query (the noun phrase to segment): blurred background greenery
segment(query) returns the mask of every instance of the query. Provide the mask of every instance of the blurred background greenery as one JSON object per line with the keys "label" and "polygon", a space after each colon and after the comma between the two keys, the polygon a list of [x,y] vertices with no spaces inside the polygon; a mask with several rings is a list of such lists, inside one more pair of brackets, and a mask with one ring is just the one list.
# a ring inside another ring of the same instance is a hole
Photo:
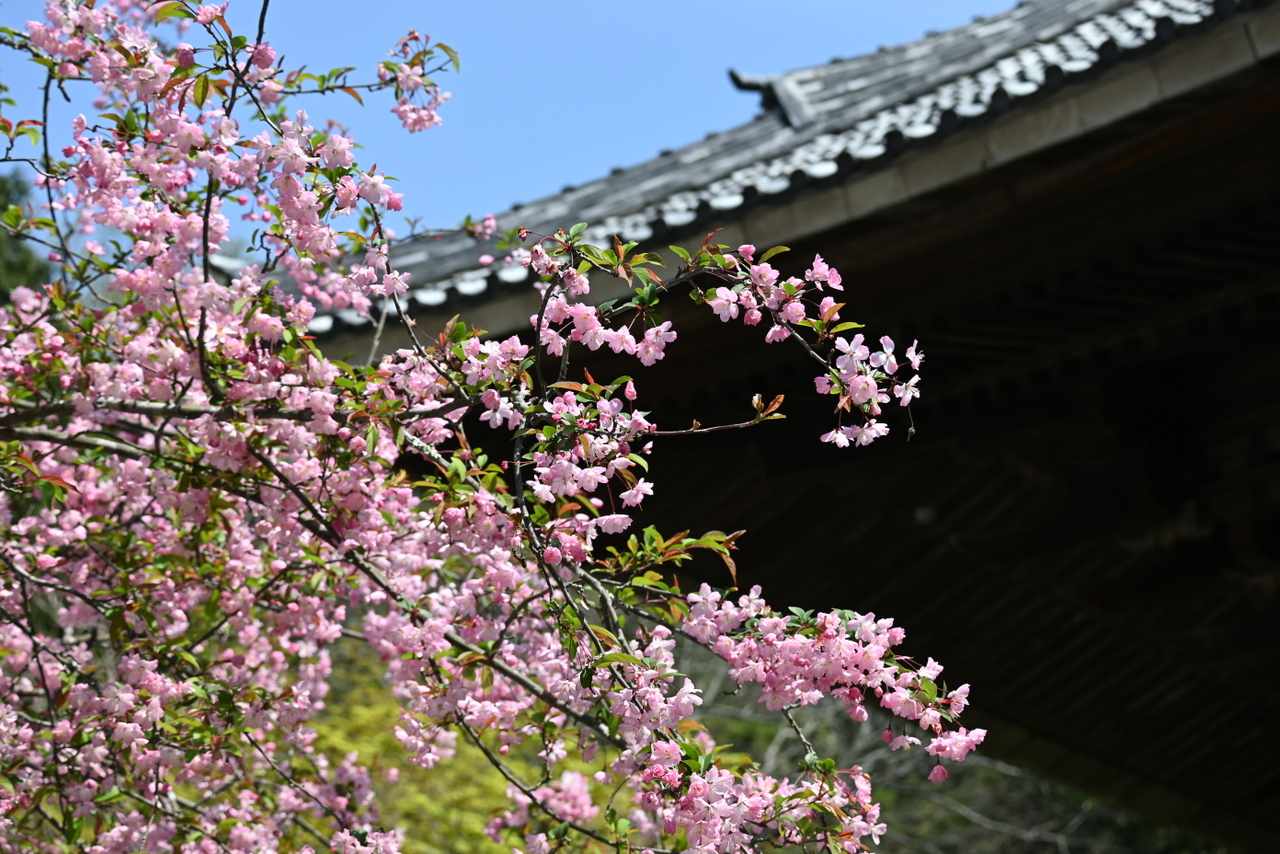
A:
{"label": "blurred background greenery", "polygon": [[[874,708],[868,723],[853,723],[833,704],[799,710],[795,713],[820,755],[835,757],[842,769],[858,763],[871,774],[889,832],[875,849],[883,854],[1040,854],[1222,854],[1226,852],[1173,829],[1153,824],[1072,789],[975,753],[962,763],[948,763],[950,778],[940,785],[927,782],[926,775],[935,762],[918,747],[893,753],[879,737],[890,717]],[[334,674],[327,709],[317,723],[321,745],[335,760],[354,750],[373,769],[383,827],[403,827],[407,854],[508,854],[517,840],[499,846],[483,834],[484,827],[506,807],[506,783],[477,749],[459,742],[458,756],[427,771],[411,764],[393,734],[400,708],[379,674],[383,668],[374,653],[357,641],[344,639],[334,649]],[[747,753],[770,774],[792,773],[805,751],[793,732],[757,702],[754,690],[737,690],[709,653],[685,649],[680,664],[705,690],[699,717],[722,744],[732,743],[734,751]],[[534,767],[515,759],[527,775]]]}
{"label": "blurred background greenery", "polygon": [[[31,242],[13,237],[6,228],[0,225],[0,303],[7,302],[13,289],[19,286],[35,286],[47,281],[51,274],[51,266],[35,252]],[[25,207],[30,197],[30,187],[16,171],[6,174],[0,174],[0,215],[12,206]]]}

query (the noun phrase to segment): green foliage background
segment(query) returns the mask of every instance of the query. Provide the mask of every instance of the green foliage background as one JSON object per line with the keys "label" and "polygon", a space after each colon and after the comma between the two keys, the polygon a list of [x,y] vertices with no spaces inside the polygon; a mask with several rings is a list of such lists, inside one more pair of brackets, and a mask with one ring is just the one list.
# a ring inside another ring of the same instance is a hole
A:
{"label": "green foliage background", "polygon": [[[7,302],[12,289],[21,286],[34,286],[46,282],[51,274],[50,265],[34,252],[30,243],[16,238],[0,227],[0,303]],[[0,175],[0,212],[7,210],[11,205],[24,206],[28,200],[30,187],[16,171],[7,175]]]}
{"label": "green foliage background", "polygon": [[[837,757],[843,768],[857,761],[872,774],[889,833],[875,849],[882,854],[1175,854],[1227,854],[1222,850],[1174,829],[1146,821],[1072,789],[976,753],[963,763],[950,763],[950,779],[940,786],[925,779],[933,760],[919,748],[891,753],[878,737],[890,719],[877,713],[865,724],[854,724],[836,708],[819,707],[797,711],[820,754]],[[316,724],[320,745],[336,761],[352,751],[375,770],[374,781],[384,827],[403,827],[408,854],[510,854],[511,844],[496,844],[482,833],[489,820],[506,808],[506,782],[477,749],[460,741],[457,757],[428,771],[411,764],[394,734],[400,708],[381,678],[382,661],[359,641],[343,640],[334,648],[334,671],[327,709]],[[758,704],[750,691],[734,691],[715,662],[706,655],[687,655],[682,667],[705,689],[701,718],[722,743],[751,756],[771,774],[789,773],[803,752],[796,737]],[[528,780],[534,765],[516,758],[511,761]],[[394,767],[399,773],[397,782],[387,782],[385,771]]]}
{"label": "green foliage background", "polygon": [[[334,649],[334,676],[327,709],[316,724],[319,746],[336,761],[352,751],[374,771],[373,785],[378,797],[382,826],[405,829],[405,854],[510,854],[510,846],[496,844],[482,832],[491,819],[505,808],[507,783],[477,748],[459,741],[458,755],[428,771],[413,764],[394,734],[400,706],[380,676],[385,668],[374,652],[359,641],[343,640]],[[386,772],[395,768],[399,779],[389,783]]]}

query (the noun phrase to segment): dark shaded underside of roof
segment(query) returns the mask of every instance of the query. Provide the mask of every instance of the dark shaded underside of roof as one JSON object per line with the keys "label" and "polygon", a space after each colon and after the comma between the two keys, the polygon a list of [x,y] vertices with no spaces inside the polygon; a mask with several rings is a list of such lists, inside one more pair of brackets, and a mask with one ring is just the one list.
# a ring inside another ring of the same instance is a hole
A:
{"label": "dark shaded underside of roof", "polygon": [[[1184,104],[1070,151],[1051,150],[902,211],[797,243],[797,264],[819,250],[845,273],[846,293],[874,337],[889,331],[903,346],[918,337],[928,355],[912,441],[903,441],[906,417],[891,412],[898,438],[850,454],[817,443],[833,412],[812,391],[813,366],[712,317],[692,314],[677,348],[639,389],[663,425],[732,423],[742,418],[752,394],[785,394],[788,419],[759,429],[660,442],[652,463],[655,477],[671,477],[650,508],[659,527],[746,529],[738,579],[801,607],[853,607],[893,616],[908,629],[911,653],[946,657],[946,680],[974,683],[974,725],[991,725],[988,751],[1247,851],[1269,850],[1280,827],[1280,762],[1272,731],[1280,684],[1268,675],[1280,647],[1280,358],[1274,343],[1280,309],[1280,72],[1274,66],[1203,95],[1195,109]],[[702,570],[727,584],[714,560]]]}

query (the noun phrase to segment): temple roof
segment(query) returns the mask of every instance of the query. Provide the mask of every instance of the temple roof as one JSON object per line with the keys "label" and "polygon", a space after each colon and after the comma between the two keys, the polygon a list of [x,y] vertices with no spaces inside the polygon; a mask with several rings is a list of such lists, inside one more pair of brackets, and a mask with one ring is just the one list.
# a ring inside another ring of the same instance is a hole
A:
{"label": "temple roof", "polygon": [[[712,220],[732,220],[758,204],[857,170],[875,170],[908,148],[932,145],[961,129],[1037,101],[1061,87],[1087,80],[1116,63],[1149,55],[1185,35],[1201,32],[1244,9],[1265,4],[1252,0],[1033,0],[1006,11],[896,47],[773,76],[753,76],[730,71],[735,86],[762,92],[762,112],[747,123],[577,187],[498,215],[501,228],[527,227],[546,232],[578,222],[591,222],[588,238],[604,242],[610,234],[637,241],[676,239]],[[511,266],[482,267],[476,260],[483,251],[466,237],[451,235],[438,240],[408,245],[395,252],[397,267],[413,274],[413,297],[423,308],[443,304],[452,290],[468,298],[526,280],[526,270]],[[316,318],[313,329],[321,334],[337,326],[358,326],[368,321],[352,311]]]}

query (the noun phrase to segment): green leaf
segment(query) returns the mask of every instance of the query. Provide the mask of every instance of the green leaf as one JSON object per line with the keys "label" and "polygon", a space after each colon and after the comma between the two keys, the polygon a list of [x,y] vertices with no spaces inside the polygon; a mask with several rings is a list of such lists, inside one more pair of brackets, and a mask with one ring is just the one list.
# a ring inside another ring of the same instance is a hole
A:
{"label": "green leaf", "polygon": [[628,663],[643,667],[645,663],[636,657],[626,653],[615,652],[605,654],[601,656],[593,662],[593,666],[598,667],[605,666],[612,663]]}
{"label": "green leaf", "polygon": [[652,578],[647,575],[634,577],[628,584],[639,587],[653,587],[661,589],[669,589],[669,586],[660,580]]}
{"label": "green leaf", "polygon": [[35,483],[35,487],[40,494],[41,500],[45,509],[51,509],[56,501],[60,502],[63,498],[64,491],[60,488],[46,480],[40,480]]}
{"label": "green leaf", "polygon": [[196,79],[193,89],[192,94],[193,103],[198,107],[202,108],[208,99],[210,85],[208,75],[202,75]]}
{"label": "green leaf", "polygon": [[456,72],[460,71],[460,61],[458,53],[454,49],[447,45],[439,42],[436,46],[448,56]]}
{"label": "green leaf", "polygon": [[616,636],[608,630],[600,626],[588,624],[587,629],[599,639],[608,641],[612,647],[619,647],[621,644]]}
{"label": "green leaf", "polygon": [[829,335],[833,335],[852,329],[864,328],[863,324],[852,322],[843,322],[827,332]]}
{"label": "green leaf", "polygon": [[194,13],[181,2],[171,2],[164,5],[156,11],[154,20],[157,24],[169,18],[181,18],[192,19],[195,17]]}
{"label": "green leaf", "polygon": [[679,246],[671,245],[669,248],[687,264],[691,263],[691,254],[686,250]]}
{"label": "green leaf", "polygon": [[469,331],[467,325],[461,322],[457,322],[456,314],[451,322],[452,326],[449,331],[448,340],[452,343],[460,343],[466,340],[469,336]]}
{"label": "green leaf", "polygon": [[568,233],[569,239],[571,240],[575,238],[580,234],[588,227],[588,223],[582,222],[583,223],[578,223],[571,227]]}
{"label": "green leaf", "polygon": [[770,249],[766,252],[764,254],[757,263],[762,264],[764,263],[776,255],[790,251],[790,248],[785,246],[777,246]]}
{"label": "green leaf", "polygon": [[117,787],[112,787],[109,791],[103,792],[94,798],[93,802],[98,805],[107,805],[123,799],[126,795]]}
{"label": "green leaf", "polygon": [[924,703],[933,703],[937,698],[938,691],[936,683],[928,679],[921,679],[918,692]]}
{"label": "green leaf", "polygon": [[666,266],[660,255],[651,253],[638,253],[631,258],[631,263],[634,264],[646,263],[664,267]]}
{"label": "green leaf", "polygon": [[616,257],[613,262],[609,262],[605,257],[604,252],[597,247],[587,244],[583,244],[577,247],[578,251],[582,253],[584,257],[596,264],[604,266],[607,263],[616,263]]}

